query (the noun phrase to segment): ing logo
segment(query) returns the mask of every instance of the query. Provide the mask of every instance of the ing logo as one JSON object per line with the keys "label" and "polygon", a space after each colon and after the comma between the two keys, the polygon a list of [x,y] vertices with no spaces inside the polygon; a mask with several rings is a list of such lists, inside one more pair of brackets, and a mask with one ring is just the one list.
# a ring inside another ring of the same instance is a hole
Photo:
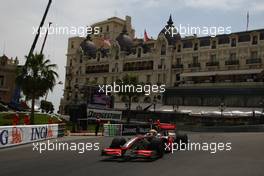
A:
{"label": "ing logo", "polygon": [[47,138],[49,138],[53,137],[53,132],[51,127],[48,127],[47,134]]}
{"label": "ing logo", "polygon": [[19,128],[13,127],[12,130],[12,139],[11,143],[14,144],[21,143],[22,141],[22,130]]}

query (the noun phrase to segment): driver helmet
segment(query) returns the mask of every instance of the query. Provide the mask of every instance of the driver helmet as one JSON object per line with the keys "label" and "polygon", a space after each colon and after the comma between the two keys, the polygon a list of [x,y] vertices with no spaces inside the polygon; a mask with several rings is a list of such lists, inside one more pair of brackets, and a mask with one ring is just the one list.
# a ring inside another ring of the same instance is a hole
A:
{"label": "driver helmet", "polygon": [[151,129],[149,132],[150,135],[155,136],[158,134],[156,130],[155,129]]}

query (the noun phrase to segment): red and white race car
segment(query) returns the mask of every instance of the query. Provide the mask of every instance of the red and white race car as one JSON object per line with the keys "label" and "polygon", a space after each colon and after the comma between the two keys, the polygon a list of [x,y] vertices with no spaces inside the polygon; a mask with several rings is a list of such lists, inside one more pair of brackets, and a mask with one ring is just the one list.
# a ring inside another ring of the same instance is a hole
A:
{"label": "red and white race car", "polygon": [[172,124],[164,123],[154,123],[153,128],[150,132],[145,135],[139,135],[132,138],[127,141],[124,137],[115,137],[112,141],[111,145],[109,147],[102,150],[102,156],[107,156],[113,159],[120,158],[125,160],[136,159],[155,159],[163,157],[165,152],[171,152],[175,143],[180,144],[188,144],[188,138],[186,134],[181,134],[176,131],[176,125]]}

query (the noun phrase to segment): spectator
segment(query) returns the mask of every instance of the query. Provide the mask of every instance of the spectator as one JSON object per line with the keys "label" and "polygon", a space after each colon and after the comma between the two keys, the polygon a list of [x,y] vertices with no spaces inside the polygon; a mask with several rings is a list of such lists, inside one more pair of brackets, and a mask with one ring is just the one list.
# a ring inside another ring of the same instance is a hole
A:
{"label": "spectator", "polygon": [[29,125],[30,123],[30,118],[28,114],[26,114],[24,118],[24,125]]}
{"label": "spectator", "polygon": [[99,130],[101,121],[99,117],[96,118],[96,123],[95,134],[97,137]]}

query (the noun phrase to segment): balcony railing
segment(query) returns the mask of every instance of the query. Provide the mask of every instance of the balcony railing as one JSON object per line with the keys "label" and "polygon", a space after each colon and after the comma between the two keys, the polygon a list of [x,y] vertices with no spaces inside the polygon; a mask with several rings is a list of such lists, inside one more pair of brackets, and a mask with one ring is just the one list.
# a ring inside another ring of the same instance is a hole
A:
{"label": "balcony railing", "polygon": [[225,60],[225,65],[239,65],[239,60],[227,60],[226,62]]}
{"label": "balcony railing", "polygon": [[246,60],[246,64],[258,64],[262,63],[262,62],[261,58],[251,58]]}
{"label": "balcony railing", "polygon": [[188,65],[190,69],[191,68],[201,67],[201,64],[199,63],[193,63]]}
{"label": "balcony railing", "polygon": [[206,66],[219,66],[219,62],[208,62],[207,61]]}
{"label": "balcony railing", "polygon": [[107,69],[101,69],[99,70],[86,70],[86,74],[95,73],[106,73],[110,71]]}
{"label": "balcony railing", "polygon": [[124,67],[124,70],[122,71],[133,71],[146,70],[153,70],[153,66],[142,66],[138,67]]}
{"label": "balcony railing", "polygon": [[183,68],[183,64],[174,64],[173,63],[172,68],[177,68],[175,69],[182,68]]}

